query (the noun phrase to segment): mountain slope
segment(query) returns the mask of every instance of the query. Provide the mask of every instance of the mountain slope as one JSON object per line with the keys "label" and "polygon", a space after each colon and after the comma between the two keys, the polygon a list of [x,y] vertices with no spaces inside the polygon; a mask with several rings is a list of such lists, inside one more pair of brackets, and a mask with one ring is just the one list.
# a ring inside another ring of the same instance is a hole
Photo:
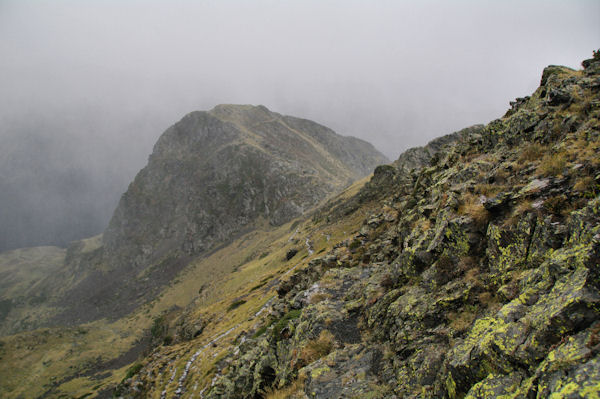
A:
{"label": "mountain slope", "polygon": [[[39,273],[44,275],[41,294],[44,298],[31,306],[7,292],[0,295],[3,305],[0,320],[0,332],[9,333],[49,325],[72,325],[97,320],[104,317],[114,320],[131,312],[154,297],[193,259],[230,242],[235,238],[264,224],[280,225],[302,214],[351,182],[369,173],[372,167],[387,160],[369,144],[358,139],[339,136],[328,128],[309,121],[274,113],[262,106],[221,105],[208,112],[192,112],[166,131],[157,142],[146,167],[140,171],[123,196],[105,233],[90,246],[84,241],[72,243],[56,272],[40,265]],[[21,323],[31,314],[39,315],[25,323]],[[43,310],[41,317],[35,306]]]}
{"label": "mountain slope", "polygon": [[[600,389],[600,281],[599,277],[600,251],[600,58],[596,52],[594,59],[585,61],[583,72],[555,66],[545,68],[540,87],[530,98],[518,99],[504,117],[464,135],[431,157],[430,164],[419,168],[378,167],[372,180],[355,195],[334,200],[299,226],[298,234],[318,252],[299,260],[290,259],[286,269],[261,285],[239,287],[234,301],[191,306],[177,320],[173,344],[157,348],[117,390],[123,397],[294,398],[385,398],[596,397]],[[195,335],[178,334],[199,323],[205,326]],[[364,221],[351,227],[340,223],[356,219]]]}
{"label": "mountain slope", "polygon": [[[149,302],[117,320],[100,320],[70,328],[41,329],[0,339],[0,397],[64,397],[211,398],[356,397],[385,398],[594,397],[599,390],[600,240],[600,97],[600,57],[585,61],[583,72],[555,66],[544,69],[541,85],[531,97],[516,100],[505,116],[483,127],[472,128],[411,152],[393,165],[377,166],[372,178],[359,181],[318,208],[278,227],[265,222],[266,214],[260,212],[255,230],[235,233],[230,242],[198,255],[176,245],[177,259],[191,261]],[[68,277],[73,270],[113,278],[131,278],[130,289],[143,296],[149,274],[137,274],[135,262],[121,266],[106,264],[100,240],[75,244],[65,253],[67,269],[56,269]],[[127,296],[98,296],[98,300],[118,302]],[[234,111],[231,124],[247,117]],[[257,142],[268,129],[251,137]]]}
{"label": "mountain slope", "polygon": [[0,273],[4,276],[0,300],[0,397],[53,397],[63,395],[87,395],[92,386],[98,389],[121,379],[128,363],[147,350],[152,342],[160,342],[155,325],[167,315],[175,314],[198,297],[220,297],[229,275],[252,258],[261,262],[247,279],[252,282],[260,272],[263,278],[279,268],[287,252],[270,255],[269,246],[290,226],[280,226],[293,217],[301,215],[386,159],[369,144],[361,140],[339,136],[329,129],[313,122],[271,112],[264,107],[221,105],[208,112],[194,112],[166,131],[157,143],[148,163],[124,195],[105,234],[93,238],[72,243],[66,251],[58,248],[28,248],[0,254]]}
{"label": "mountain slope", "polygon": [[[106,298],[112,296],[104,290],[118,294],[118,301],[110,304],[96,316],[117,317],[130,311],[144,301],[152,297],[194,257],[227,243],[241,233],[254,229],[266,220],[272,225],[280,225],[305,212],[333,193],[366,174],[385,158],[368,143],[354,138],[345,138],[314,122],[279,115],[262,106],[220,105],[210,111],[190,113],[164,133],[156,144],[147,166],[142,169],[123,196],[103,237],[103,260],[107,268],[118,272],[116,280],[106,273],[96,273],[74,289],[74,296],[88,303],[86,314],[97,312],[97,300],[87,301],[90,296]],[[99,280],[103,282],[99,290],[94,290]]]}
{"label": "mountain slope", "polygon": [[236,233],[249,227],[259,218],[263,218],[273,225],[280,225],[310,209],[330,194],[342,188],[350,182],[366,175],[378,164],[386,161],[370,144],[357,139],[341,137],[329,129],[310,121],[281,116],[263,107],[228,105],[221,105],[208,112],[195,112],[188,115],[162,135],[156,144],[147,166],[140,172],[123,197],[104,236],[107,263],[122,266],[135,266],[156,261],[173,251],[191,255],[212,248],[214,244],[229,239]]}
{"label": "mountain slope", "polygon": [[[38,247],[34,248],[7,251],[0,255],[0,335],[7,335],[15,331],[28,329],[28,323],[43,317],[45,310],[41,305],[53,294],[52,289],[44,282],[52,275],[60,271],[65,259],[65,250],[57,247]],[[30,315],[26,314],[32,310],[38,314]]]}

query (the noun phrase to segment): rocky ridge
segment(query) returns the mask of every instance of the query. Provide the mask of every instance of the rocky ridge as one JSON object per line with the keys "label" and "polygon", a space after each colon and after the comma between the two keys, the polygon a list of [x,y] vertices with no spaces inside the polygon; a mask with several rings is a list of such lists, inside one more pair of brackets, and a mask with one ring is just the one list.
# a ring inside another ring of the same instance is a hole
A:
{"label": "rocky ridge", "polygon": [[425,146],[411,148],[402,153],[397,160],[396,160],[391,164],[399,169],[405,169],[408,171],[428,166],[431,162],[432,158],[438,154],[443,148],[452,144],[464,138],[483,130],[484,125],[475,125],[450,134],[442,136],[431,141]]}
{"label": "rocky ridge", "polygon": [[[239,105],[220,105],[209,111],[192,112],[170,128],[159,138],[145,168],[140,171],[123,196],[103,237],[103,258],[109,269],[130,275],[144,275],[143,280],[133,278],[133,284],[125,284],[120,291],[128,297],[119,299],[128,304],[138,306],[137,297],[148,298],[156,294],[161,286],[175,277],[191,259],[227,243],[239,234],[252,230],[265,221],[274,226],[280,225],[302,214],[355,180],[364,176],[385,159],[371,144],[355,138],[339,136],[331,130],[314,122],[272,112],[263,106]],[[89,280],[97,283],[99,275]]]}
{"label": "rocky ridge", "polygon": [[[354,197],[328,204],[313,216],[312,225],[315,230],[368,209],[370,213],[356,232],[331,246],[327,252],[290,262],[290,271],[261,288],[265,296],[274,289],[277,295],[255,314],[248,314],[252,329],[219,331],[211,341],[200,332],[197,336],[176,335],[174,346],[158,347],[117,390],[122,397],[275,398],[279,397],[312,398],[562,398],[597,397],[600,387],[600,94],[600,54],[596,51],[593,59],[584,61],[582,72],[552,65],[544,70],[539,88],[529,97],[517,99],[505,116],[484,126],[464,131],[436,152],[404,157],[394,166],[379,166],[370,182]],[[202,358],[202,353],[229,334],[236,337],[224,343],[218,359]],[[180,318],[181,330],[200,322],[190,310]],[[212,364],[210,370],[201,373],[200,362]],[[184,361],[186,367],[172,367],[175,361]]]}

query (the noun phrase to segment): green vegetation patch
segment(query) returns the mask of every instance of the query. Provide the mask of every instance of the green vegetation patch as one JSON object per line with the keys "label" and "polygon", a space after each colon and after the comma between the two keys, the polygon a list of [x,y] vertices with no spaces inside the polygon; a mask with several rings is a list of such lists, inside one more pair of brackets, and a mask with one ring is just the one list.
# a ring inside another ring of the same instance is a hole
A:
{"label": "green vegetation patch", "polygon": [[265,326],[267,325],[261,327],[254,333],[253,337],[256,338],[257,338],[263,335],[266,331],[268,327],[269,326]]}
{"label": "green vegetation patch", "polygon": [[126,380],[130,378],[139,373],[139,372],[142,368],[143,367],[141,363],[136,363],[133,365],[128,369],[124,378],[124,380]]}
{"label": "green vegetation patch", "polygon": [[156,318],[154,320],[153,324],[151,328],[151,333],[153,338],[158,338],[162,335],[163,335],[166,329],[166,321],[164,315]]}
{"label": "green vegetation patch", "polygon": [[227,311],[231,311],[239,307],[247,302],[246,300],[242,299],[238,300],[237,300],[231,303],[227,309]]}
{"label": "green vegetation patch", "polygon": [[8,314],[12,308],[13,304],[12,300],[8,299],[4,300],[0,300],[0,320],[4,319]]}
{"label": "green vegetation patch", "polygon": [[282,331],[288,324],[290,320],[297,319],[301,314],[301,310],[292,310],[287,313],[279,320],[274,324],[272,335],[277,339],[280,335]]}

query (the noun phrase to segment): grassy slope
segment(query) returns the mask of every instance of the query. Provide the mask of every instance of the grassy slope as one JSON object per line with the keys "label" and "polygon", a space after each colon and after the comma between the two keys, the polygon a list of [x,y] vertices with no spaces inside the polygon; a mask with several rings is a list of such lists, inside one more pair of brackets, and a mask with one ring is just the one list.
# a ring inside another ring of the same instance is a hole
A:
{"label": "grassy slope", "polygon": [[51,310],[45,303],[52,292],[52,288],[47,286],[46,281],[49,277],[61,271],[63,267],[66,251],[60,248],[48,246],[13,250],[0,254],[0,319],[3,323],[0,334],[6,334],[16,325],[25,326],[32,322],[45,318]]}
{"label": "grassy slope", "polygon": [[57,247],[46,246],[13,250],[0,254],[0,272],[2,276],[0,280],[0,286],[1,298],[6,299],[15,299],[21,296],[34,294],[37,286],[41,280],[45,278],[50,274],[59,270],[64,260],[65,250]]}
{"label": "grassy slope", "polygon": [[[255,315],[274,293],[272,284],[264,284],[272,279],[286,274],[292,267],[301,267],[317,254],[331,248],[334,244],[356,230],[362,221],[363,213],[358,212],[338,225],[331,225],[324,229],[319,224],[307,219],[294,221],[275,229],[266,225],[239,238],[227,246],[193,262],[154,300],[127,317],[114,322],[102,320],[71,328],[46,328],[0,338],[0,398],[39,397],[45,394],[49,397],[95,397],[98,392],[113,387],[124,378],[128,369],[140,352],[140,342],[148,335],[155,318],[174,309],[183,309],[192,303],[194,311],[185,316],[210,321],[203,333],[194,340],[173,345],[161,353],[180,353],[179,362],[168,366],[177,372],[169,390],[173,390],[186,363],[196,350],[225,332],[230,332],[218,342],[228,345],[241,330],[257,325],[259,319]],[[64,249],[14,250],[10,257],[2,257],[3,265],[19,266],[13,259],[21,259],[22,265],[30,265],[32,260],[45,259],[49,271],[58,268],[64,257]],[[206,372],[206,382],[210,382],[212,365],[217,361],[221,345],[203,351],[198,362]],[[45,277],[35,267],[31,274],[18,274],[22,286],[34,287],[34,279]],[[339,195],[336,199],[348,198],[356,193],[369,178],[364,178]],[[284,256],[291,247],[300,250],[292,260],[286,261]],[[311,241],[315,254],[310,257],[305,243],[307,238]],[[234,310],[228,311],[234,301],[246,301]],[[164,374],[167,380],[172,376]]]}
{"label": "grassy slope", "polygon": [[[185,319],[210,321],[200,336],[190,341],[178,343],[154,353],[150,366],[155,376],[154,383],[155,388],[148,397],[160,398],[164,386],[168,397],[176,391],[184,374],[188,362],[193,366],[194,376],[204,376],[195,380],[193,391],[198,393],[211,384],[215,370],[214,366],[237,343],[236,339],[241,332],[255,329],[263,323],[266,314],[260,311],[270,298],[276,296],[275,284],[266,284],[286,277],[289,271],[306,266],[310,260],[319,254],[331,249],[333,245],[355,233],[369,211],[369,207],[365,207],[358,212],[338,223],[328,224],[323,221],[304,220],[293,228],[294,223],[288,224],[270,234],[252,233],[227,248],[221,255],[242,258],[258,249],[260,253],[269,253],[263,257],[259,256],[240,266],[237,271],[226,276],[215,285],[216,290],[197,299],[192,311],[184,315]],[[354,194],[368,180],[364,178],[339,196],[345,198]],[[285,253],[292,248],[302,249],[289,261],[285,261]],[[315,252],[310,256],[304,242],[307,238],[311,241]],[[243,246],[246,239],[256,240],[252,245]],[[234,309],[232,304],[246,301]]]}
{"label": "grassy slope", "polygon": [[[44,325],[62,310],[56,304],[66,292],[88,275],[84,271],[90,272],[93,267],[88,267],[85,271],[81,270],[76,262],[69,262],[69,250],[48,246],[19,249],[0,253],[0,335],[11,335],[21,331],[30,331]],[[102,236],[100,235],[72,243],[78,250],[72,251],[80,258],[89,254],[101,247]]]}

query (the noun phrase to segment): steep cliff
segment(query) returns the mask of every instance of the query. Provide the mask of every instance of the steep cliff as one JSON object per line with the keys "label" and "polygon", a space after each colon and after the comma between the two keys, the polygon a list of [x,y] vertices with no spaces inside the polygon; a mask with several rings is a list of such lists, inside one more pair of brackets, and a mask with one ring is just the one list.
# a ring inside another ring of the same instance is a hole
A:
{"label": "steep cliff", "polygon": [[220,105],[210,111],[190,113],[164,133],[156,144],[147,166],[139,173],[122,198],[104,235],[105,253],[108,264],[129,267],[143,267],[174,254],[193,255],[209,249],[232,238],[237,233],[249,228],[261,218],[273,225],[280,225],[302,214],[330,195],[353,181],[370,173],[376,165],[383,163],[387,160],[369,144],[358,139],[339,136],[329,129],[313,122],[275,113],[262,106]]}

